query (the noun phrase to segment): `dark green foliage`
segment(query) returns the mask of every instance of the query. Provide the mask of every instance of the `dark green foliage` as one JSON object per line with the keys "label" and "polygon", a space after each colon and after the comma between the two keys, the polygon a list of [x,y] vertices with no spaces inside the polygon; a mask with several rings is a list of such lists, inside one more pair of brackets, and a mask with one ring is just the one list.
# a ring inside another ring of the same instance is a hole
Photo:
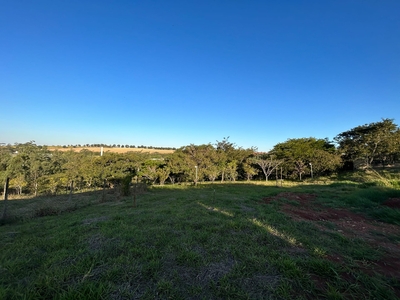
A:
{"label": "dark green foliage", "polygon": [[132,176],[130,175],[126,175],[121,181],[121,190],[122,196],[129,196],[130,194],[130,189],[132,180]]}
{"label": "dark green foliage", "polygon": [[301,174],[311,174],[311,167],[315,175],[330,174],[338,169],[341,165],[341,159],[333,144],[326,139],[318,139],[310,137],[310,138],[289,139],[285,142],[275,145],[271,152],[277,157],[275,158],[284,160],[283,166],[286,176],[287,177],[300,178]]}
{"label": "dark green foliage", "polygon": [[347,131],[341,133],[335,137],[335,141],[339,144],[340,151],[344,152],[344,157],[346,161],[350,161],[354,164],[358,164],[366,166],[370,166],[375,162],[381,163],[383,166],[395,163],[400,157],[400,128],[395,124],[393,119],[382,119],[382,121],[358,126]]}

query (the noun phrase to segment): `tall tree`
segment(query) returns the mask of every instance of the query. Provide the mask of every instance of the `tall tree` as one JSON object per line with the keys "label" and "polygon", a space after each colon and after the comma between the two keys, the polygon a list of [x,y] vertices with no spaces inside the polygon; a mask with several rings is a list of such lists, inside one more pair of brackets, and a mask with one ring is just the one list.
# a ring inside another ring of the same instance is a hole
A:
{"label": "tall tree", "polygon": [[14,178],[22,174],[25,179],[29,184],[34,193],[35,196],[37,196],[39,191],[40,184],[42,184],[44,179],[46,175],[51,174],[51,154],[49,150],[44,146],[38,146],[32,141],[24,144],[16,144],[16,154],[11,161],[9,167],[10,172]]}
{"label": "tall tree", "polygon": [[258,174],[258,170],[254,167],[252,165],[252,158],[248,158],[242,165],[243,175],[244,173],[244,178],[248,181],[250,181],[253,177],[253,176]]}
{"label": "tall tree", "polygon": [[271,174],[279,165],[283,163],[283,159],[277,159],[272,155],[262,154],[264,155],[259,155],[250,160],[252,161],[251,162],[259,166],[263,172],[265,176],[266,181],[268,181],[268,179]]}
{"label": "tall tree", "polygon": [[340,133],[333,139],[338,143],[340,151],[344,153],[345,159],[354,163],[357,160],[363,160],[366,166],[370,166],[375,161],[379,161],[383,164],[393,159],[400,151],[400,128],[395,124],[393,119],[382,119],[382,121],[361,125],[344,132]]}
{"label": "tall tree", "polygon": [[341,166],[341,159],[335,148],[334,144],[327,139],[318,139],[312,137],[308,138],[289,139],[285,142],[276,144],[271,152],[279,159],[283,159],[284,161],[282,165],[283,168],[288,175],[294,174],[295,176],[298,175],[298,167],[296,167],[301,161],[304,166],[304,173],[310,173],[310,164],[312,164],[314,174],[318,175],[335,171]]}
{"label": "tall tree", "polygon": [[[237,177],[239,173],[238,169],[242,168],[244,163],[246,159],[254,153],[255,148],[245,149],[238,147],[233,143],[229,141],[229,136],[221,141],[217,141],[216,145],[216,158],[215,163],[219,169],[221,176],[221,182],[223,182],[227,174],[228,179],[232,180]],[[232,170],[234,166],[237,170]],[[232,177],[233,173],[236,176]]]}
{"label": "tall tree", "polygon": [[13,152],[16,150],[10,145],[6,145],[8,146],[0,146],[0,178],[1,182],[6,179],[9,175],[8,170],[10,163],[13,157]]}
{"label": "tall tree", "polygon": [[190,180],[196,181],[196,180],[200,181],[204,179],[208,174],[206,170],[215,165],[216,154],[215,149],[211,144],[195,145],[192,144],[181,148],[182,153],[185,155],[184,162],[185,160],[185,168],[184,172]]}
{"label": "tall tree", "polygon": [[228,166],[228,163],[234,160],[235,144],[230,142],[229,141],[229,137],[225,138],[225,136],[222,141],[217,141],[216,145],[217,157],[217,165],[220,171],[221,175],[221,182],[223,182],[225,178],[225,174],[227,170]]}

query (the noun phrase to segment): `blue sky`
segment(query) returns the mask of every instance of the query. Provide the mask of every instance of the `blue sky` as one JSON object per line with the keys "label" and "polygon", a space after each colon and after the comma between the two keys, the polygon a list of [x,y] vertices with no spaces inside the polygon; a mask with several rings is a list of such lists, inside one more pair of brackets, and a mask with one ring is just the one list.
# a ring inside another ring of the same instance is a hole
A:
{"label": "blue sky", "polygon": [[398,125],[400,120],[400,1],[353,0],[331,1],[217,1],[121,1],[2,0],[0,14],[0,101],[2,113],[0,119],[0,142],[11,143],[35,140],[37,144],[57,145],[97,143],[178,147],[190,144],[216,143],[229,135],[230,141],[245,148],[255,146],[262,152],[289,138],[311,137],[332,139],[338,134],[359,125],[379,121],[383,118],[393,118]]}

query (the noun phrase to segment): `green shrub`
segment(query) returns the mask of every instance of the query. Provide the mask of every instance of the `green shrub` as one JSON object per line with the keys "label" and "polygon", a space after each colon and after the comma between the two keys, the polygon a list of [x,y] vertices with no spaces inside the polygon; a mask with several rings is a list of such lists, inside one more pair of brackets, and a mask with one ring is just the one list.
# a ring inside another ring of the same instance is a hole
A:
{"label": "green shrub", "polygon": [[121,180],[121,192],[122,196],[129,196],[130,194],[130,185],[132,180],[132,176],[130,175],[126,176]]}

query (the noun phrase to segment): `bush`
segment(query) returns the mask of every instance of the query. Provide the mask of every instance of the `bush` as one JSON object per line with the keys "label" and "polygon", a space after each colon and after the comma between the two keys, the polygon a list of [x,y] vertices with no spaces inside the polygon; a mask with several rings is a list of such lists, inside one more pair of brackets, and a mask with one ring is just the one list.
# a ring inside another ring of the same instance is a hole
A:
{"label": "bush", "polygon": [[132,180],[132,176],[130,175],[126,176],[121,180],[121,192],[122,196],[129,196],[130,194],[130,185]]}

